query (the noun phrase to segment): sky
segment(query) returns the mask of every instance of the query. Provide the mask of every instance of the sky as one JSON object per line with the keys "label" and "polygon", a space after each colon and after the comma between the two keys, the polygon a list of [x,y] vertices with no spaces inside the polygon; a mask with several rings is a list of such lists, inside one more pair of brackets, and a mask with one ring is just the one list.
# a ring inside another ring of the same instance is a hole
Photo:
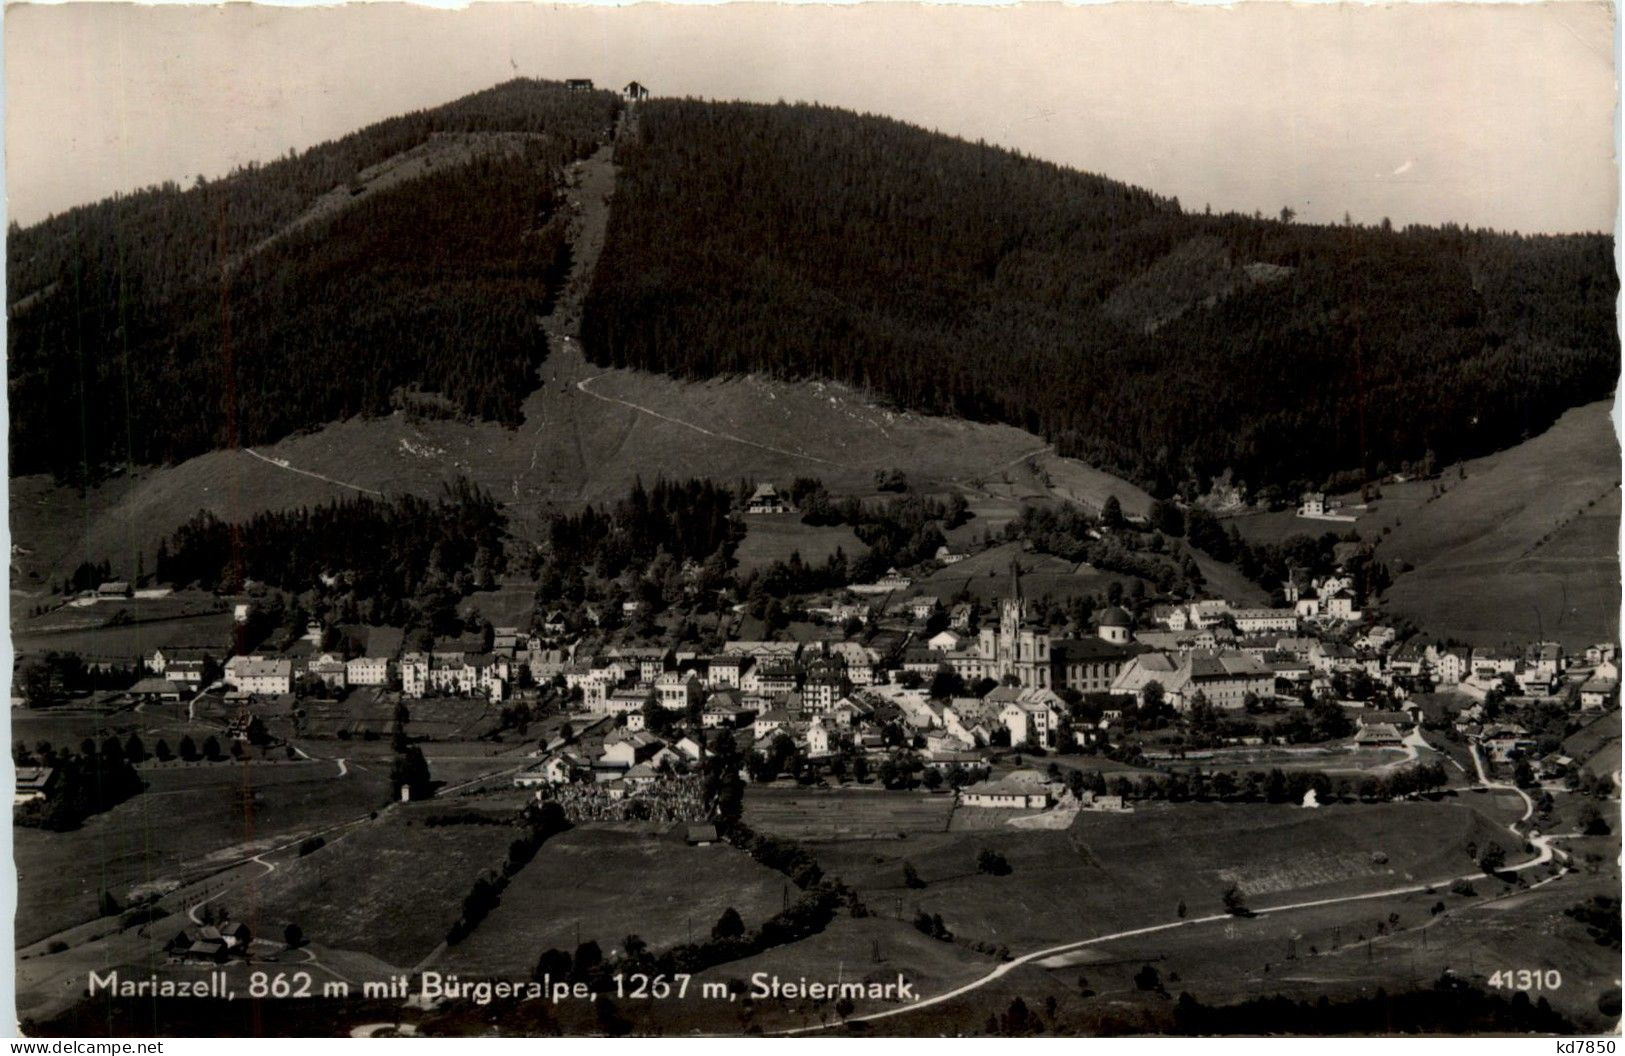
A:
{"label": "sky", "polygon": [[585,77],[615,88],[635,77],[659,95],[818,102],[877,113],[971,139],[978,138],[1176,196],[1187,209],[1296,212],[1300,220],[1460,224],[1518,231],[1613,230],[1619,183],[1614,161],[1613,13],[1607,4],[1243,4],[1227,8],[1132,2],[1069,7],[1051,4],[995,8],[912,4],[581,7],[486,3],[454,11],[378,3],[321,8],[86,5],[10,6],[5,13],[7,195],[10,219],[27,224],[67,207],[170,179],[186,182],[315,144],[405,110],[433,106],[514,76]]}

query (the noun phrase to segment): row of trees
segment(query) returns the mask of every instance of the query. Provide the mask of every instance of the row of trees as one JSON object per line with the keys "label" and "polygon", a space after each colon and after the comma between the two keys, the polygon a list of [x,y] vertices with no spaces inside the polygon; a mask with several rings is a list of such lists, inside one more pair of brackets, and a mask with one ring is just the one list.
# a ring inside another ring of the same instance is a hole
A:
{"label": "row of trees", "polygon": [[1271,769],[1267,771],[1204,771],[1199,768],[1165,774],[1118,775],[1109,780],[1098,772],[1070,771],[1065,780],[1075,793],[1085,790],[1143,800],[1300,803],[1308,792],[1314,791],[1319,802],[1355,800],[1375,802],[1440,791],[1446,787],[1449,776],[1441,762],[1415,764],[1383,774],[1368,774],[1358,779],[1335,777],[1321,771]]}

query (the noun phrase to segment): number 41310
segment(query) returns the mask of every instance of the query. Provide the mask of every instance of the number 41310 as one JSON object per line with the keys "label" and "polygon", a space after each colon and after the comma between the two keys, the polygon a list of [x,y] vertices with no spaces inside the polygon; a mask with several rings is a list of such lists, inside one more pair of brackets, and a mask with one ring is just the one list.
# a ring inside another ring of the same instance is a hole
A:
{"label": "number 41310", "polygon": [[1517,969],[1519,970],[1506,969],[1494,973],[1488,980],[1488,986],[1495,988],[1529,991],[1556,990],[1560,988],[1562,981],[1560,972],[1554,969],[1542,970]]}

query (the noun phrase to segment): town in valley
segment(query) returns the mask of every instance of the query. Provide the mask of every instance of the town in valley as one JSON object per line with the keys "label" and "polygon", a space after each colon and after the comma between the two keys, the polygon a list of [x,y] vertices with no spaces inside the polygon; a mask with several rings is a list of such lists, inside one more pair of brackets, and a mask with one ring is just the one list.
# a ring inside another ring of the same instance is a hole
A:
{"label": "town in valley", "polygon": [[[521,79],[227,176],[112,198],[11,233],[13,759],[17,1010],[25,1035],[1126,1035],[1306,1034],[1587,1034],[1617,1031],[1620,1014],[1619,456],[1608,411],[1618,371],[1611,240],[1200,211],[1140,189],[883,119],[820,107],[665,100],[645,85]],[[1407,348],[1461,348],[1420,381]]]}

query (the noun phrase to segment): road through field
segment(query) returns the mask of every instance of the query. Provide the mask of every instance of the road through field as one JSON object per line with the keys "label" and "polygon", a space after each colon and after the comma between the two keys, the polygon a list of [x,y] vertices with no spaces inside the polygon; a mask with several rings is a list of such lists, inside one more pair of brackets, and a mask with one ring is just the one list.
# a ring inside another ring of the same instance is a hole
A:
{"label": "road through field", "polygon": [[[1109,942],[1183,928],[1238,919],[1227,912],[1105,934],[1060,944],[1021,955],[1001,964],[985,975],[944,993],[903,1006],[847,1018],[843,1023],[870,1022],[910,1013],[947,1002],[983,988],[1017,968],[1046,958]],[[1255,909],[1250,915],[1255,917],[1419,893],[1445,887],[1458,880],[1482,878],[1480,872],[1433,881],[1354,895],[1340,896]],[[1530,837],[1529,841],[1539,852],[1527,861],[1501,869],[1503,873],[1521,872],[1544,865],[1559,855],[1568,856],[1552,846],[1552,841],[1572,834],[1555,834]],[[838,1025],[833,1023],[807,1026],[774,1032],[785,1035],[797,1035],[827,1030]],[[1524,795],[1528,809],[1523,818],[1508,827],[1522,840],[1516,826],[1533,815],[1533,803]],[[1486,788],[1507,788],[1514,787],[1487,782],[1480,764],[1480,779]]]}

